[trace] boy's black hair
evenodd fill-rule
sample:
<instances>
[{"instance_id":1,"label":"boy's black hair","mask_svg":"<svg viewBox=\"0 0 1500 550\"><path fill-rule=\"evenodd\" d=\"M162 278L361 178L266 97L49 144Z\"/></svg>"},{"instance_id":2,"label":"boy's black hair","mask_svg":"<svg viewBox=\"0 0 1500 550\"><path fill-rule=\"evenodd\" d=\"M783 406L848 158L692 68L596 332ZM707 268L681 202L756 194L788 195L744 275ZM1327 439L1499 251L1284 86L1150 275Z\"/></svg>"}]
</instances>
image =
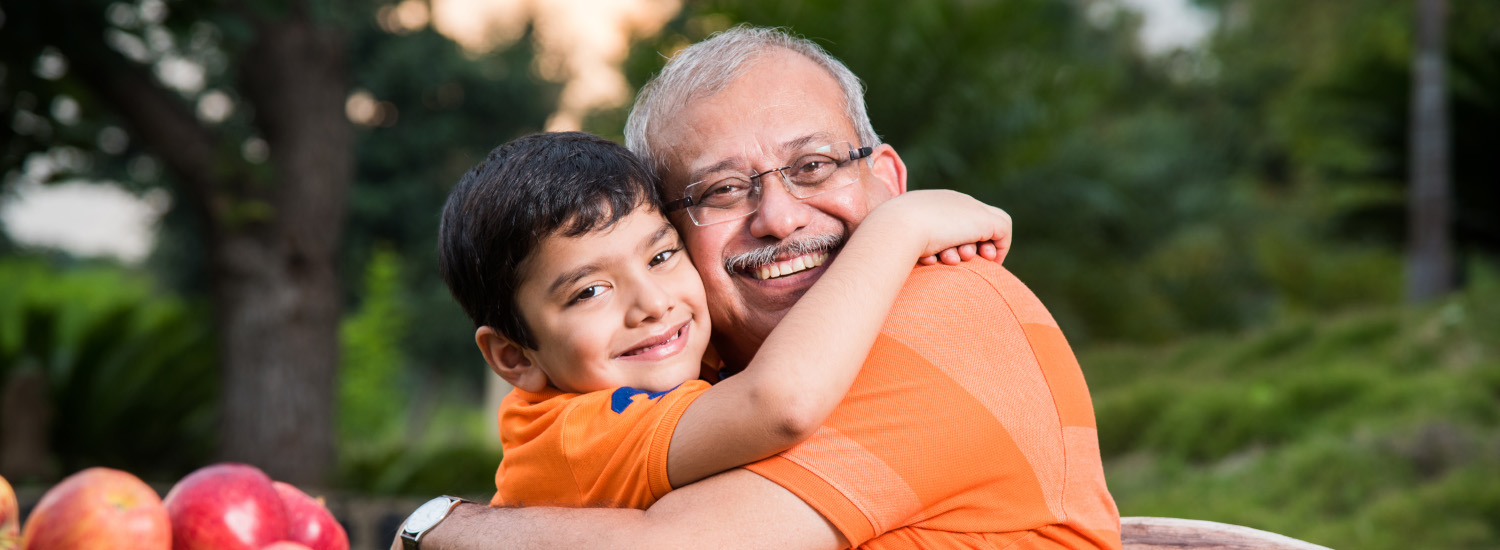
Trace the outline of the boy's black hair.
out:
<instances>
[{"instance_id":1,"label":"boy's black hair","mask_svg":"<svg viewBox=\"0 0 1500 550\"><path fill-rule=\"evenodd\" d=\"M582 132L530 134L499 146L463 176L450 193L442 213L439 240L439 269L452 295L478 327L489 326L520 345L535 350L538 344L515 302L524 266L539 242L554 234L573 237L608 228L641 206L662 212L655 172L626 148L608 140Z\"/></svg>"}]
</instances>

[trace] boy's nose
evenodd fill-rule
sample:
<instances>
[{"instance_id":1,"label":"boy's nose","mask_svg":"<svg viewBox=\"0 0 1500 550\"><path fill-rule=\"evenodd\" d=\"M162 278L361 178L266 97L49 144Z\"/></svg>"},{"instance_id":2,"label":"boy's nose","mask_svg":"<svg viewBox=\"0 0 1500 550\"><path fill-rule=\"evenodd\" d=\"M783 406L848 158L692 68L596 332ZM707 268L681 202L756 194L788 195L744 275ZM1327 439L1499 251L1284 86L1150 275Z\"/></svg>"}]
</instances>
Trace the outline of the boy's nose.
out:
<instances>
[{"instance_id":1,"label":"boy's nose","mask_svg":"<svg viewBox=\"0 0 1500 550\"><path fill-rule=\"evenodd\" d=\"M633 327L650 322L662 320L672 308L669 296L658 286L654 284L641 284L636 295L633 306L627 316L627 325Z\"/></svg>"}]
</instances>

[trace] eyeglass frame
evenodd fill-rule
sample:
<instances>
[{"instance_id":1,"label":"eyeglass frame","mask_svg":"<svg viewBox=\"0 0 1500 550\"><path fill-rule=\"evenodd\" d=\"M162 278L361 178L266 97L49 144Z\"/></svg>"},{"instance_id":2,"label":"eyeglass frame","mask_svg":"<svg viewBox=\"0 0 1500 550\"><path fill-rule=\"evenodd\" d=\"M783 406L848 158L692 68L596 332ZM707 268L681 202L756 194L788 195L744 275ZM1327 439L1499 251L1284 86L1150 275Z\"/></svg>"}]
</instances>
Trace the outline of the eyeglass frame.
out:
<instances>
[{"instance_id":1,"label":"eyeglass frame","mask_svg":"<svg viewBox=\"0 0 1500 550\"><path fill-rule=\"evenodd\" d=\"M798 196L790 179L784 171L790 169L792 164L751 174L743 174L752 186L752 192L756 192L758 197L763 191L764 187L761 181L762 177L773 172L779 173L784 186L791 195L799 200L811 198L827 192L843 188L857 181L858 177L853 178L847 183L803 196ZM700 180L687 185L684 189L685 196L667 203L663 206L665 214L679 210L686 210L690 220L699 227L732 221L744 218L758 211L760 204L741 215L711 222L700 223L690 209L694 204L694 200L686 191L694 186L707 182L709 180ZM872 156L874 148L870 146L854 147L852 143L847 141L840 141L812 150L814 151L840 143L849 144L849 158L841 162L836 162L836 169L842 169L850 163ZM731 179L731 177L726 177L716 181ZM801 159L807 153L796 156Z\"/></svg>"}]
</instances>

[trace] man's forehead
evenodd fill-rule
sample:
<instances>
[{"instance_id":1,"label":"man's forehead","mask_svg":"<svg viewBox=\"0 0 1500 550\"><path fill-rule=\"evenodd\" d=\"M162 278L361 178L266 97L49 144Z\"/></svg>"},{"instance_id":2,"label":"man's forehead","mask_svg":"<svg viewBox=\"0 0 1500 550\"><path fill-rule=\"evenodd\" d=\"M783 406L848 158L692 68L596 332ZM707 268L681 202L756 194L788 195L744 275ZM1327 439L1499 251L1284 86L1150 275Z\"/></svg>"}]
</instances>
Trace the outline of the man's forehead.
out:
<instances>
[{"instance_id":1,"label":"man's forehead","mask_svg":"<svg viewBox=\"0 0 1500 550\"><path fill-rule=\"evenodd\" d=\"M839 141L855 140L853 128L840 108L829 107L822 109L805 103L797 108L768 113L760 117L734 117L734 121L742 124L726 124L721 121L683 127L683 132L670 141L669 154L665 155L666 165L665 181L680 188L706 175L728 170L739 171L780 167L759 165L787 161L790 156Z\"/></svg>"},{"instance_id":2,"label":"man's forehead","mask_svg":"<svg viewBox=\"0 0 1500 550\"><path fill-rule=\"evenodd\" d=\"M667 187L679 189L689 183L692 176L726 168L743 168L745 163L758 161L775 162L802 147L854 139L853 123L848 120L842 88L825 69L802 56L789 52L780 52L759 57L727 86L713 94L694 97L660 131ZM770 82L759 68L767 65L776 67L781 79Z\"/></svg>"},{"instance_id":3,"label":"man's forehead","mask_svg":"<svg viewBox=\"0 0 1500 550\"><path fill-rule=\"evenodd\" d=\"M737 147L729 147L721 151L710 151L696 159L689 160L686 169L688 174L708 174L728 170L742 171L767 154L776 155L772 160L785 160L787 156L807 151L810 148L823 146L835 139L832 131L817 130L783 139L769 140L758 140L754 143L746 142Z\"/></svg>"}]
</instances>

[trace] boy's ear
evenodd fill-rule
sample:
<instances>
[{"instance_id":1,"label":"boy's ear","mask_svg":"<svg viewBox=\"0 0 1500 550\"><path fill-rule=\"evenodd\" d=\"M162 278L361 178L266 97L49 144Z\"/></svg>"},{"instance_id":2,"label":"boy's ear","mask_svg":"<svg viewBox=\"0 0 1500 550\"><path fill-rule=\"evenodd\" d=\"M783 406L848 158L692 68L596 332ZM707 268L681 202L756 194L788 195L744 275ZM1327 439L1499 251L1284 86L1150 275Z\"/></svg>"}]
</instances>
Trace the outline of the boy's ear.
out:
<instances>
[{"instance_id":1,"label":"boy's ear","mask_svg":"<svg viewBox=\"0 0 1500 550\"><path fill-rule=\"evenodd\" d=\"M496 374L516 388L533 393L541 392L548 386L548 379L545 373L533 362L526 349L507 338L490 326L482 326L475 332L476 343L489 366Z\"/></svg>"}]
</instances>

